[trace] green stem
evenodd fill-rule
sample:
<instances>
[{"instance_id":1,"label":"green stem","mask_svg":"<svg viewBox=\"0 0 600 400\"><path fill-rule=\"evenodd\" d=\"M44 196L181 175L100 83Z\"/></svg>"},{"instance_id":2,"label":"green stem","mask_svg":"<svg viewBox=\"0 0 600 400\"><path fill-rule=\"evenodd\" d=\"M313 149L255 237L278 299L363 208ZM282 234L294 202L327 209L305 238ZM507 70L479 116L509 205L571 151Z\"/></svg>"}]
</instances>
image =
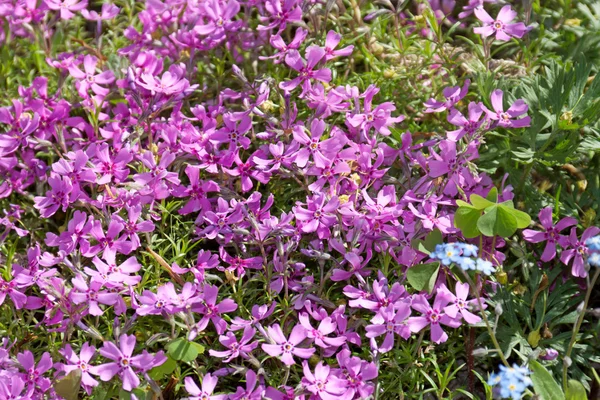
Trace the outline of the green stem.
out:
<instances>
[{"instance_id":1,"label":"green stem","mask_svg":"<svg viewBox=\"0 0 600 400\"><path fill-rule=\"evenodd\" d=\"M465 270L464 273L471 287L475 289L475 292L479 308L488 332L496 350L498 353L503 364L508 367L510 366L506 359L494 333L492 329L484 309L483 306L479 288L471 279Z\"/></svg>"},{"instance_id":2,"label":"green stem","mask_svg":"<svg viewBox=\"0 0 600 400\"><path fill-rule=\"evenodd\" d=\"M591 294L593 288L597 280L600 275L600 268L597 268L591 281L587 289L583 305L583 308L574 327L572 336L569 344L567 350L567 352L564 358L570 358L573 349L577 339L577 335L582 324L589 301ZM563 363L563 388L566 393L567 387L567 373L568 367L567 363Z\"/></svg>"}]
</instances>

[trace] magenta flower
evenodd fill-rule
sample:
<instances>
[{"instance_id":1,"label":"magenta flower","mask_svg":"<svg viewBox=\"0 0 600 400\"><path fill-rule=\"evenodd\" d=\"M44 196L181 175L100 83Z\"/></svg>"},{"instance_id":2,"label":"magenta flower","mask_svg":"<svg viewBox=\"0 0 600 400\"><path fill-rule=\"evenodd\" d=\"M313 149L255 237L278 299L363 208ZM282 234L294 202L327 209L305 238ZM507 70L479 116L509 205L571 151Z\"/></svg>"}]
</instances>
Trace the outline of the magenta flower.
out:
<instances>
[{"instance_id":1,"label":"magenta flower","mask_svg":"<svg viewBox=\"0 0 600 400\"><path fill-rule=\"evenodd\" d=\"M491 100L494 111L492 111L484 107L484 110L490 120L497 121L498 125L504 128L518 128L530 126L531 117L527 116L516 120L516 118L528 112L528 106L524 101L520 99L514 102L506 112L504 111L503 104L503 92L497 88L491 95Z\"/></svg>"},{"instance_id":2,"label":"magenta flower","mask_svg":"<svg viewBox=\"0 0 600 400\"><path fill-rule=\"evenodd\" d=\"M226 2L215 0L210 0L205 3L202 3L203 9L208 20L206 24L194 26L194 31L201 35L210 35L213 40L221 39L227 31L236 31L241 25L241 21L237 22L232 20L240 10L240 4L235 0L230 0Z\"/></svg>"},{"instance_id":3,"label":"magenta flower","mask_svg":"<svg viewBox=\"0 0 600 400\"><path fill-rule=\"evenodd\" d=\"M216 386L218 381L217 377L214 377L209 373L203 376L201 390L197 385L191 377L186 377L184 380L186 391L191 395L185 399L189 400L224 400L228 397L225 395L214 395L212 394Z\"/></svg>"},{"instance_id":4,"label":"magenta flower","mask_svg":"<svg viewBox=\"0 0 600 400\"><path fill-rule=\"evenodd\" d=\"M227 323L221 316L221 314L235 311L238 307L234 300L229 298L225 299L221 302L217 303L218 289L216 286L210 285L204 285L203 302L193 309L193 311L198 312L204 315L195 328L199 332L203 331L208 324L209 320L212 321L219 335L223 334L227 328Z\"/></svg>"},{"instance_id":5,"label":"magenta flower","mask_svg":"<svg viewBox=\"0 0 600 400\"><path fill-rule=\"evenodd\" d=\"M286 55L285 60L286 64L299 73L299 76L289 81L279 83L279 87L286 92L290 92L300 85L301 85L304 94L311 88L310 80L313 79L327 83L331 81L331 69L325 68L315 70L316 65L325 57L326 53L323 48L316 46L309 46L306 51L306 62L295 49L291 51Z\"/></svg>"},{"instance_id":6,"label":"magenta flower","mask_svg":"<svg viewBox=\"0 0 600 400\"><path fill-rule=\"evenodd\" d=\"M449 140L453 141L457 141L464 136L472 137L482 125L484 121L481 116L484 112L483 104L471 102L468 106L468 119L459 111L455 109L451 110L448 116L448 120L451 124L459 127L459 129L453 131L449 131L446 133Z\"/></svg>"},{"instance_id":7,"label":"magenta flower","mask_svg":"<svg viewBox=\"0 0 600 400\"><path fill-rule=\"evenodd\" d=\"M444 309L452 299L446 292L438 291L432 307L423 295L417 295L413 297L411 307L424 315L417 317L409 317L408 324L411 332L415 333L420 331L427 326L431 326L431 340L437 344L444 342L448 339L448 335L441 329L441 324L454 328L460 327L461 323L444 313Z\"/></svg>"},{"instance_id":8,"label":"magenta flower","mask_svg":"<svg viewBox=\"0 0 600 400\"><path fill-rule=\"evenodd\" d=\"M81 348L79 356L75 353L69 344L66 345L64 349L60 350L60 352L65 358L67 364L62 366L62 370L67 374L74 370L78 369L82 372L81 383L90 395L92 387L98 386L99 382L90 375L90 361L96 352L96 348L89 345L86 341Z\"/></svg>"},{"instance_id":9,"label":"magenta flower","mask_svg":"<svg viewBox=\"0 0 600 400\"><path fill-rule=\"evenodd\" d=\"M346 384L346 390L341 397L345 399L354 399L357 394L360 399L369 398L373 393L375 389L375 385L369 381L375 379L378 375L378 369L374 362L367 362L357 357L352 357L349 349L344 349L337 354L336 357L341 370L337 374L338 378L344 380Z\"/></svg>"},{"instance_id":10,"label":"magenta flower","mask_svg":"<svg viewBox=\"0 0 600 400\"><path fill-rule=\"evenodd\" d=\"M466 283L457 282L455 287L456 295L450 292L444 284L437 291L441 290L448 295L449 300L451 304L444 308L444 312L451 318L456 319L459 313L465 321L470 324L475 324L480 322L481 318L473 314L470 310L475 307L478 308L478 301L475 299L467 301L467 298L469 294L469 285Z\"/></svg>"},{"instance_id":11,"label":"magenta flower","mask_svg":"<svg viewBox=\"0 0 600 400\"><path fill-rule=\"evenodd\" d=\"M250 117L245 116L240 120L236 119L233 115L228 113L223 116L223 127L215 132L210 137L210 141L216 144L227 143L229 144L229 150L234 151L240 147L248 149L251 143L250 139L245 135L252 129L252 121Z\"/></svg>"},{"instance_id":12,"label":"magenta flower","mask_svg":"<svg viewBox=\"0 0 600 400\"><path fill-rule=\"evenodd\" d=\"M338 347L342 345L346 342L346 338L342 337L329 337L327 336L336 330L336 324L329 316L320 321L318 328L314 328L310 323L309 318L307 313L300 313L299 318L300 324L306 329L307 337L313 340L316 345L323 348Z\"/></svg>"},{"instance_id":13,"label":"magenta flower","mask_svg":"<svg viewBox=\"0 0 600 400\"><path fill-rule=\"evenodd\" d=\"M131 242L126 240L123 235L120 235L124 228L124 225L115 218L114 216L109 225L105 234L101 221L95 221L90 231L90 236L98 242L91 246L88 251L84 253L84 256L89 257L96 256L99 252L103 252L103 257L111 257L118 253L127 255L131 252L133 247Z\"/></svg>"},{"instance_id":14,"label":"magenta flower","mask_svg":"<svg viewBox=\"0 0 600 400\"><path fill-rule=\"evenodd\" d=\"M39 387L43 392L47 391L51 385L51 380L43 376L46 372L52 368L53 364L52 358L48 352L44 352L38 363L36 365L32 351L27 350L17 355L17 359L25 371L24 379L26 384Z\"/></svg>"},{"instance_id":15,"label":"magenta flower","mask_svg":"<svg viewBox=\"0 0 600 400\"><path fill-rule=\"evenodd\" d=\"M585 230L580 239L577 238L576 227L572 227L566 246L566 250L561 253L560 260L567 266L573 259L572 270L573 277L586 277L588 274L585 267L585 261L590 252L585 244L588 239L597 235L600 233L600 228L596 227L590 227Z\"/></svg>"},{"instance_id":16,"label":"magenta flower","mask_svg":"<svg viewBox=\"0 0 600 400\"><path fill-rule=\"evenodd\" d=\"M235 393L230 395L229 398L231 400L263 400L262 393L264 389L260 384L256 388L257 381L257 377L256 373L252 369L248 369L245 376L246 380L246 388L238 387Z\"/></svg>"},{"instance_id":17,"label":"magenta flower","mask_svg":"<svg viewBox=\"0 0 600 400\"><path fill-rule=\"evenodd\" d=\"M308 359L317 350L313 348L303 348L297 347L303 340L307 338L307 333L305 328L300 325L294 326L290 335L289 340L285 338L283 333L279 324L275 324L267 328L268 334L271 339L275 344L264 343L260 346L265 352L271 356L280 358L283 363L288 366L295 364L293 357L294 355L298 357Z\"/></svg>"},{"instance_id":18,"label":"magenta flower","mask_svg":"<svg viewBox=\"0 0 600 400\"><path fill-rule=\"evenodd\" d=\"M130 171L127 165L133 158L132 154L126 149L122 149L113 157L110 153L110 149L108 145L103 145L97 150L96 155L97 161L93 169L97 174L102 175L95 181L99 184L108 184L112 182L119 183L127 179Z\"/></svg>"},{"instance_id":19,"label":"magenta flower","mask_svg":"<svg viewBox=\"0 0 600 400\"><path fill-rule=\"evenodd\" d=\"M495 34L496 40L509 41L511 37L522 38L524 34L528 32L528 28L523 22L515 23L509 23L517 17L517 12L513 10L510 5L505 5L500 11L495 21L481 6L474 9L475 16L484 24L483 26L474 28L474 32L483 36L484 38Z\"/></svg>"},{"instance_id":20,"label":"magenta flower","mask_svg":"<svg viewBox=\"0 0 600 400\"><path fill-rule=\"evenodd\" d=\"M80 11L86 8L88 4L87 0L81 0L83 1L75 0L44 0L49 9L53 10L60 11L60 18L66 20L70 19L75 15L74 12Z\"/></svg>"},{"instance_id":21,"label":"magenta flower","mask_svg":"<svg viewBox=\"0 0 600 400\"><path fill-rule=\"evenodd\" d=\"M235 168L228 168L222 167L223 171L232 176L239 176L241 179L241 186L242 192L248 192L254 187L251 178L253 178L259 182L265 184L269 182L270 176L268 173L257 169L252 156L248 158L246 162L242 161L239 156L239 152L236 152L234 159L236 166Z\"/></svg>"},{"instance_id":22,"label":"magenta flower","mask_svg":"<svg viewBox=\"0 0 600 400\"><path fill-rule=\"evenodd\" d=\"M552 217L552 207L546 207L539 212L538 217L544 230L540 231L525 229L523 232L523 238L527 241L533 243L539 243L545 241L546 245L540 259L545 262L551 261L556 255L556 245L558 244L564 248L567 246L569 239L564 235L560 234L561 231L569 227L577 224L577 219L570 217L562 218L556 225L553 224Z\"/></svg>"},{"instance_id":23,"label":"magenta flower","mask_svg":"<svg viewBox=\"0 0 600 400\"><path fill-rule=\"evenodd\" d=\"M110 305L114 305L119 299L119 294L101 290L102 286L102 283L98 281L93 281L88 285L86 281L80 276L79 276L72 279L73 288L77 290L71 292L70 297L75 305L85 303L91 315L98 316L102 315L103 311L99 306L99 304Z\"/></svg>"},{"instance_id":24,"label":"magenta flower","mask_svg":"<svg viewBox=\"0 0 600 400\"><path fill-rule=\"evenodd\" d=\"M84 98L87 98L87 91L91 88L94 93L98 95L105 96L109 93L109 90L99 85L107 85L113 82L115 79L113 72L109 70L99 73L96 72L96 67L98 60L93 56L87 54L84 58L84 68L85 72L81 71L80 69L73 65L69 68L70 75L77 79L77 86L79 94Z\"/></svg>"},{"instance_id":25,"label":"magenta flower","mask_svg":"<svg viewBox=\"0 0 600 400\"><path fill-rule=\"evenodd\" d=\"M13 303L16 309L22 309L25 305L27 301L27 296L23 293L17 289L19 278L6 282L0 275L0 305L2 305L8 296Z\"/></svg>"},{"instance_id":26,"label":"magenta flower","mask_svg":"<svg viewBox=\"0 0 600 400\"><path fill-rule=\"evenodd\" d=\"M97 270L94 270L88 267L84 267L85 273L92 277L92 281L97 281L106 286L112 288L120 288L125 284L131 286L138 284L141 280L141 276L135 275L130 275L140 270L141 266L135 257L130 257L119 265L115 262L116 255L112 253L108 253L104 255L105 262L96 256L91 260Z\"/></svg>"},{"instance_id":27,"label":"magenta flower","mask_svg":"<svg viewBox=\"0 0 600 400\"><path fill-rule=\"evenodd\" d=\"M391 102L386 102L378 105L373 109L372 102L374 95L378 93L379 89L371 84L364 94L364 108L362 113L349 113L346 117L346 121L349 126L359 129L367 134L372 127L381 134L387 136L391 134L389 126L403 121L405 116L393 117L391 115L396 109L395 105Z\"/></svg>"},{"instance_id":28,"label":"magenta flower","mask_svg":"<svg viewBox=\"0 0 600 400\"><path fill-rule=\"evenodd\" d=\"M334 50L337 47L341 40L342 36L338 33L332 30L327 33L325 45L325 60L328 61L341 56L347 56L351 55L354 48L353 44L342 49Z\"/></svg>"},{"instance_id":29,"label":"magenta flower","mask_svg":"<svg viewBox=\"0 0 600 400\"><path fill-rule=\"evenodd\" d=\"M167 283L158 287L156 294L149 290L144 290L142 294L137 296L138 301L143 304L136 309L136 313L141 316L146 315L159 315L167 310L174 302L177 297L177 293L172 282L167 282Z\"/></svg>"},{"instance_id":30,"label":"magenta flower","mask_svg":"<svg viewBox=\"0 0 600 400\"><path fill-rule=\"evenodd\" d=\"M71 181L68 177L60 177L53 174L48 180L51 190L46 192L46 196L36 196L34 199L35 206L40 212L40 216L43 218L48 218L55 214L60 208L63 212L66 211L69 205L77 201L79 195L78 191L75 190Z\"/></svg>"},{"instance_id":31,"label":"magenta flower","mask_svg":"<svg viewBox=\"0 0 600 400\"><path fill-rule=\"evenodd\" d=\"M366 338L374 338L385 334L385 337L378 350L383 353L390 351L393 347L395 334L400 335L403 339L407 339L411 336L411 331L408 325L407 320L411 313L410 306L404 302L400 302L381 308L371 321L371 325L366 326Z\"/></svg>"},{"instance_id":32,"label":"magenta flower","mask_svg":"<svg viewBox=\"0 0 600 400\"><path fill-rule=\"evenodd\" d=\"M468 92L470 81L468 78L461 89L459 86L451 87L445 87L442 93L446 101L438 101L432 98L425 102L424 104L427 108L425 112L428 113L437 112L441 112L447 110L452 110L457 103L465 97Z\"/></svg>"},{"instance_id":33,"label":"magenta flower","mask_svg":"<svg viewBox=\"0 0 600 400\"><path fill-rule=\"evenodd\" d=\"M250 342L257 331L249 325L244 328L242 338L238 341L233 332L228 332L223 336L219 336L219 342L229 350L221 351L209 350L209 355L220 358L225 358L224 363L228 363L235 358L240 356L246 359L248 358L248 354L258 346L258 341Z\"/></svg>"},{"instance_id":34,"label":"magenta flower","mask_svg":"<svg viewBox=\"0 0 600 400\"><path fill-rule=\"evenodd\" d=\"M259 59L269 59L273 58L275 59L274 63L277 64L281 63L290 50L297 50L303 42L307 35L308 31L301 28L297 28L294 37L290 43L286 45L282 37L278 34L274 35L270 37L269 41L272 47L279 51L272 56L268 57L259 56Z\"/></svg>"},{"instance_id":35,"label":"magenta flower","mask_svg":"<svg viewBox=\"0 0 600 400\"><path fill-rule=\"evenodd\" d=\"M180 65L172 64L169 70L163 73L162 77L158 78L154 74L148 73L142 73L140 77L136 82L138 84L142 87L148 90L153 94L163 94L169 96L182 94L188 90L195 88L196 85L190 87L189 82L185 77L186 67L182 64Z\"/></svg>"},{"instance_id":36,"label":"magenta flower","mask_svg":"<svg viewBox=\"0 0 600 400\"><path fill-rule=\"evenodd\" d=\"M307 361L303 361L303 369L304 375L301 382L304 388L315 395L317 398L325 400L332 400L344 398L342 394L346 392L346 382L333 374L329 365L319 362L315 368L314 375L311 371Z\"/></svg>"},{"instance_id":37,"label":"magenta flower","mask_svg":"<svg viewBox=\"0 0 600 400\"><path fill-rule=\"evenodd\" d=\"M326 196L322 194L318 194L310 198L307 198L307 209L303 208L299 205L293 208L297 220L302 222L301 231L306 233L317 232L319 238L324 239L329 238L331 233L329 228L336 222L335 212L339 205L339 199L336 197L331 198L326 204Z\"/></svg>"},{"instance_id":38,"label":"magenta flower","mask_svg":"<svg viewBox=\"0 0 600 400\"><path fill-rule=\"evenodd\" d=\"M115 17L119 13L120 9L113 4L109 3L103 3L100 14L96 11L89 11L85 9L81 11L82 16L87 20L96 21L109 20Z\"/></svg>"},{"instance_id":39,"label":"magenta flower","mask_svg":"<svg viewBox=\"0 0 600 400\"><path fill-rule=\"evenodd\" d=\"M108 363L89 368L91 373L98 376L103 381L109 381L117 374L122 380L124 390L129 391L139 386L140 382L135 369L146 371L149 366L153 367L163 364L167 359L161 351L155 355L144 353L132 357L136 342L135 336L123 334L119 339L119 348L114 343L106 341L103 345L99 352L102 356L113 361Z\"/></svg>"},{"instance_id":40,"label":"magenta flower","mask_svg":"<svg viewBox=\"0 0 600 400\"><path fill-rule=\"evenodd\" d=\"M298 152L295 159L295 163L303 169L306 165L311 155L316 166L320 168L324 168L328 165L332 155L338 152L346 144L346 138L341 134L333 136L323 141L321 139L326 127L325 122L319 119L314 119L311 123L310 131L311 135L310 137L306 134L304 126L299 125L293 131L294 140L304 146Z\"/></svg>"},{"instance_id":41,"label":"magenta flower","mask_svg":"<svg viewBox=\"0 0 600 400\"><path fill-rule=\"evenodd\" d=\"M211 204L207 196L209 192L219 192L220 190L218 184L213 181L204 181L199 178L201 169L197 166L192 165L188 165L185 170L190 182L189 186L180 186L173 191L173 194L177 197L189 197L188 201L178 212L183 215L200 211L199 216L202 217L206 211L211 210Z\"/></svg>"}]
</instances>

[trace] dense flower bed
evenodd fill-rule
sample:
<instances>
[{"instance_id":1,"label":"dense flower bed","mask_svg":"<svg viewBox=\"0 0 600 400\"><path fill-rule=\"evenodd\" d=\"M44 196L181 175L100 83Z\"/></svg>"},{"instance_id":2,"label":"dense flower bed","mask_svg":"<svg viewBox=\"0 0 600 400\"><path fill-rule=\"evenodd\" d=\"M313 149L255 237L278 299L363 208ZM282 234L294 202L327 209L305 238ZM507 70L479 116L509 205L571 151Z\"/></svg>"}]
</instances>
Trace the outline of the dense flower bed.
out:
<instances>
[{"instance_id":1,"label":"dense flower bed","mask_svg":"<svg viewBox=\"0 0 600 400\"><path fill-rule=\"evenodd\" d=\"M600 80L587 79L598 68L595 58L572 60L557 50L542 68L538 52L547 48L570 45L548 21L557 18L551 5L520 8L487 0L472 0L460 6L451 1L358 4L354 1L120 1L88 4L86 0L0 1L4 106L0 108L0 205L2 209L0 300L0 399L82 398L299 399L485 398L559 395L570 400L594 391L598 361L598 320L591 294L600 271L600 231L596 215L599 138L596 128ZM543 174L561 178L540 183Z\"/></svg>"}]
</instances>

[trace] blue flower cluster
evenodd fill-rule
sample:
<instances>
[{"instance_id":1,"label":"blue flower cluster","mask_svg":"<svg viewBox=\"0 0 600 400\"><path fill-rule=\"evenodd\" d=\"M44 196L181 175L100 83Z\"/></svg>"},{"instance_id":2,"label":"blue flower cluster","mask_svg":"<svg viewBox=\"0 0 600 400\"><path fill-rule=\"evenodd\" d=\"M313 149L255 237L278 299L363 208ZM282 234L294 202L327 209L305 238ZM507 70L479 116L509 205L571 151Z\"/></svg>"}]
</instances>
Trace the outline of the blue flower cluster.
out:
<instances>
[{"instance_id":1,"label":"blue flower cluster","mask_svg":"<svg viewBox=\"0 0 600 400\"><path fill-rule=\"evenodd\" d=\"M507 367L501 364L499 373L493 373L488 380L488 384L494 387L494 394L501 398L510 398L516 400L521 399L524 392L527 387L532 385L531 379L529 377L530 372L528 368L524 367L520 367L515 364L511 367Z\"/></svg>"},{"instance_id":2,"label":"blue flower cluster","mask_svg":"<svg viewBox=\"0 0 600 400\"><path fill-rule=\"evenodd\" d=\"M464 270L473 270L478 271L486 275L490 275L494 273L496 269L491 262L480 258L478 258L478 247L474 245L464 243L456 242L454 243L438 244L435 249L430 255L431 258L439 260L442 264L447 265L454 263L461 267Z\"/></svg>"},{"instance_id":3,"label":"blue flower cluster","mask_svg":"<svg viewBox=\"0 0 600 400\"><path fill-rule=\"evenodd\" d=\"M595 236L586 240L585 244L590 252L588 259L588 263L592 266L596 267L600 267L600 236Z\"/></svg>"}]
</instances>

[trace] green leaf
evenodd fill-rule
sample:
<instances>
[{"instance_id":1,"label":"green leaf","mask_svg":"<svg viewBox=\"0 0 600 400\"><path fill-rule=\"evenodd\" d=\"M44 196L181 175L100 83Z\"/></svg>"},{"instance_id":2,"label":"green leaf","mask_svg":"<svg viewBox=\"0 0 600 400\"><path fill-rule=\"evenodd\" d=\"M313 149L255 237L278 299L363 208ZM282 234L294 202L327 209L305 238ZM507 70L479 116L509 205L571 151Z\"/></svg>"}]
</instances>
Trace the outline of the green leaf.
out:
<instances>
[{"instance_id":1,"label":"green leaf","mask_svg":"<svg viewBox=\"0 0 600 400\"><path fill-rule=\"evenodd\" d=\"M423 243L423 245L429 252L433 252L435 249L436 245L443 243L443 238L442 234L440 230L436 228L427 235Z\"/></svg>"},{"instance_id":2,"label":"green leaf","mask_svg":"<svg viewBox=\"0 0 600 400\"><path fill-rule=\"evenodd\" d=\"M566 400L587 400L587 394L585 389L581 382L574 380L569 380L568 383L566 393Z\"/></svg>"},{"instance_id":3,"label":"green leaf","mask_svg":"<svg viewBox=\"0 0 600 400\"><path fill-rule=\"evenodd\" d=\"M176 369L177 365L176 361L172 357L168 356L166 361L161 365L156 367L149 371L149 375L152 379L156 380L160 380L164 376L172 373Z\"/></svg>"},{"instance_id":4,"label":"green leaf","mask_svg":"<svg viewBox=\"0 0 600 400\"><path fill-rule=\"evenodd\" d=\"M462 233L465 238L473 238L479 236L481 233L477 227L477 223L481 215L481 211L477 209L470 206L465 207L459 207L455 213L454 220L454 224Z\"/></svg>"},{"instance_id":5,"label":"green leaf","mask_svg":"<svg viewBox=\"0 0 600 400\"><path fill-rule=\"evenodd\" d=\"M529 364L533 372L531 376L536 395L539 395L542 400L565 400L565 397L560 387L548 370L535 360L531 360Z\"/></svg>"},{"instance_id":6,"label":"green leaf","mask_svg":"<svg viewBox=\"0 0 600 400\"><path fill-rule=\"evenodd\" d=\"M531 222L531 217L526 213L522 211L514 209L508 209L508 210L511 214L516 219L518 228L521 229L528 227ZM501 205L501 207L506 207Z\"/></svg>"},{"instance_id":7,"label":"green leaf","mask_svg":"<svg viewBox=\"0 0 600 400\"><path fill-rule=\"evenodd\" d=\"M517 220L506 208L498 205L495 205L488 210L477 222L477 227L483 235L490 237L496 236L497 235L503 237L508 237L515 233L517 229Z\"/></svg>"},{"instance_id":8,"label":"green leaf","mask_svg":"<svg viewBox=\"0 0 600 400\"><path fill-rule=\"evenodd\" d=\"M80 369L75 369L68 374L64 377L57 381L54 385L54 389L58 395L67 400L77 400L81 384L82 374Z\"/></svg>"},{"instance_id":9,"label":"green leaf","mask_svg":"<svg viewBox=\"0 0 600 400\"><path fill-rule=\"evenodd\" d=\"M434 263L419 264L409 268L407 271L407 279L411 286L415 289L419 291L425 290L431 292L436 282L439 270L439 262L432 262Z\"/></svg>"},{"instance_id":10,"label":"green leaf","mask_svg":"<svg viewBox=\"0 0 600 400\"><path fill-rule=\"evenodd\" d=\"M474 207L479 210L483 210L487 208L496 204L476 194L472 194L470 197L470 200L473 206Z\"/></svg>"},{"instance_id":11,"label":"green leaf","mask_svg":"<svg viewBox=\"0 0 600 400\"><path fill-rule=\"evenodd\" d=\"M498 199L498 190L494 185L486 197L486 199L493 203L497 203Z\"/></svg>"},{"instance_id":12,"label":"green leaf","mask_svg":"<svg viewBox=\"0 0 600 400\"><path fill-rule=\"evenodd\" d=\"M195 359L200 354L204 351L204 347L201 345L194 342L190 342L183 338L178 338L169 344L167 347L168 354L175 360L180 360L185 362L189 362Z\"/></svg>"}]
</instances>

